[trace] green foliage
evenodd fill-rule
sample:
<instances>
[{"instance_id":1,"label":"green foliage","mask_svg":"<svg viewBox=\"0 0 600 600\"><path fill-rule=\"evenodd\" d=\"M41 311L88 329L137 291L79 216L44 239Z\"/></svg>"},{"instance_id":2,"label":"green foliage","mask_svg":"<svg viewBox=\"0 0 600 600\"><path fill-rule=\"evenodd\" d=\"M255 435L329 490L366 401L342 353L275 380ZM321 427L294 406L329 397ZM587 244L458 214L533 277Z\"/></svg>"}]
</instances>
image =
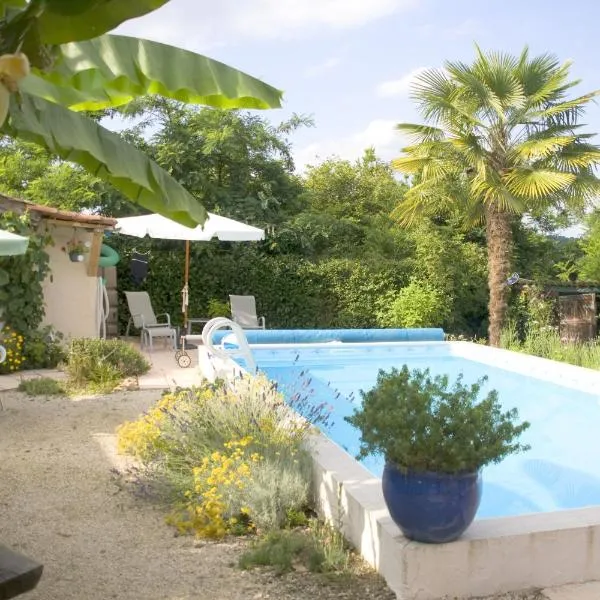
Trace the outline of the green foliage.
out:
<instances>
[{"instance_id":1,"label":"green foliage","mask_svg":"<svg viewBox=\"0 0 600 600\"><path fill-rule=\"evenodd\" d=\"M582 280L593 281L600 281L600 212L596 211L589 216L586 224L587 229L580 243L583 254L579 261L579 275Z\"/></svg>"},{"instance_id":2,"label":"green foliage","mask_svg":"<svg viewBox=\"0 0 600 600\"><path fill-rule=\"evenodd\" d=\"M246 377L231 383L219 382L167 395L138 420L121 425L118 430L118 451L136 456L144 466L139 478L140 484L174 506L174 514L169 521L183 531L194 530L197 534L218 537L235 530L241 514L253 528L263 532L285 526L291 514L299 514L309 504L311 484L311 458L303 446L313 426L288 405L272 383L263 377ZM328 414L318 407L307 410L314 423L326 420ZM189 513L191 509L200 511L202 519L197 519L198 511L189 521L180 515ZM307 400L299 399L292 405L301 410Z\"/></svg>"},{"instance_id":3,"label":"green foliage","mask_svg":"<svg viewBox=\"0 0 600 600\"><path fill-rule=\"evenodd\" d=\"M229 108L270 108L280 106L282 92L231 67L192 52L151 41L126 36L103 35L121 23L156 10L169 0L131 0L124 4L118 0L69 2L62 0L33 0L29 2L12 2L0 23L0 54L23 52L33 68L29 75L20 79L18 92L11 99L7 117L0 125L6 135L38 144L64 160L74 161L112 184L135 203L189 225L203 222L206 215L204 208L176 179L122 138L81 113L86 110L102 110L124 105L139 97L152 94L190 103Z\"/></svg>"},{"instance_id":4,"label":"green foliage","mask_svg":"<svg viewBox=\"0 0 600 600\"><path fill-rule=\"evenodd\" d=\"M212 319L218 317L230 317L231 313L230 309L230 305L226 302L212 298L208 303L207 316Z\"/></svg>"},{"instance_id":5,"label":"green foliage","mask_svg":"<svg viewBox=\"0 0 600 600\"><path fill-rule=\"evenodd\" d=\"M258 566L272 566L277 574L281 574L293 571L296 564L302 564L312 572L328 573L332 572L345 573L349 571L350 561L350 554L348 546L343 536L339 531L328 524L320 522L316 519L310 519L308 530L291 530L273 531L257 540L252 547L243 553L239 560L240 569L248 569Z\"/></svg>"},{"instance_id":6,"label":"green foliage","mask_svg":"<svg viewBox=\"0 0 600 600\"><path fill-rule=\"evenodd\" d=\"M9 212L5 212L0 215L0 228L25 236L29 238L28 250L24 255L0 257L0 274L4 274L5 284L0 286L0 320L6 323L25 339L22 351L23 362L19 366L24 369L53 368L64 358L60 334L54 333L50 327L41 327L44 316L43 282L50 272L48 255L44 248L52 242L49 235L40 232L31 222L29 214L19 215Z\"/></svg>"},{"instance_id":7,"label":"green foliage","mask_svg":"<svg viewBox=\"0 0 600 600\"><path fill-rule=\"evenodd\" d=\"M293 173L292 151L287 135L299 127L310 124L309 120L295 116L276 127L260 116L244 112L210 109L194 110L173 102L168 102L156 97L151 97L137 103L137 111L141 112L142 120L129 135L160 165L167 170L193 194L202 200L203 204L208 210L259 225L280 223L287 214L292 214L300 208L298 197L301 190L301 183Z\"/></svg>"},{"instance_id":8,"label":"green foliage","mask_svg":"<svg viewBox=\"0 0 600 600\"><path fill-rule=\"evenodd\" d=\"M48 205L67 210L78 212L84 209L95 209L100 202L101 181L78 166L54 160L46 150L34 144L5 138L0 145L0 183L3 193L9 195L29 200L38 204Z\"/></svg>"},{"instance_id":9,"label":"green foliage","mask_svg":"<svg viewBox=\"0 0 600 600\"><path fill-rule=\"evenodd\" d=\"M450 225L438 225L424 220L409 231L410 239L414 247L414 277L440 293L443 297L440 307L441 319L436 319L446 330L458 333L481 335L486 328L488 293L486 255L481 243L469 240L466 235Z\"/></svg>"},{"instance_id":10,"label":"green foliage","mask_svg":"<svg viewBox=\"0 0 600 600\"><path fill-rule=\"evenodd\" d=\"M60 382L54 379L47 377L40 377L32 379L23 380L19 383L18 390L24 392L29 396L47 396L66 395L66 391L64 385Z\"/></svg>"},{"instance_id":11,"label":"green foliage","mask_svg":"<svg viewBox=\"0 0 600 600\"><path fill-rule=\"evenodd\" d=\"M600 148L590 142L590 135L583 132L579 121L586 107L599 92L595 91L575 98L568 98L567 94L576 83L569 80L569 63L560 64L554 56L547 54L531 58L527 47L517 57L500 52L484 52L477 47L475 60L470 64L458 61L447 61L442 69L430 69L417 76L413 95L425 124L402 123L397 128L411 139L402 156L391 163L402 173L413 178L413 184L393 213L403 224L410 225L423 216L438 218L442 216L458 219L466 226L485 224L489 266L489 337L491 345L497 345L506 318L507 292L505 282L511 271L512 227L513 216L533 212L537 217L548 212L581 211L584 206L592 204L597 196L600 184L595 172L600 160Z\"/></svg>"},{"instance_id":12,"label":"green foliage","mask_svg":"<svg viewBox=\"0 0 600 600\"><path fill-rule=\"evenodd\" d=\"M577 276L577 263L582 255L578 240L542 234L528 227L517 225L513 228L514 242L514 270L520 274L521 278L528 279L544 283L557 280L562 281L568 281Z\"/></svg>"},{"instance_id":13,"label":"green foliage","mask_svg":"<svg viewBox=\"0 0 600 600\"><path fill-rule=\"evenodd\" d=\"M5 212L0 215L0 228L25 236L29 237L28 251L24 255L0 257L0 269L8 274L8 283L0 288L0 305L4 310L2 317L11 327L24 335L31 331L35 331L41 324L44 314L44 304L42 283L49 272L49 258L44 248L51 240L48 235L37 232L32 225L28 215L19 215L9 212Z\"/></svg>"},{"instance_id":14,"label":"green foliage","mask_svg":"<svg viewBox=\"0 0 600 600\"><path fill-rule=\"evenodd\" d=\"M55 332L52 327L46 326L29 332L26 337L26 343L24 347L25 362L22 368L29 369L50 369L55 367L66 360L66 354L63 343L63 336L59 332Z\"/></svg>"},{"instance_id":15,"label":"green foliage","mask_svg":"<svg viewBox=\"0 0 600 600\"><path fill-rule=\"evenodd\" d=\"M593 174L594 167L600 162L600 148L590 143L587 135L582 132L578 122L586 106L597 95L597 91L570 100L566 96L573 84L569 79L569 63L560 64L557 58L548 54L531 58L526 47L518 57L496 52L484 52L477 48L475 60L471 64L447 61L443 69L431 69L418 76L413 95L426 124L400 124L399 129L411 137L411 143L393 164L400 172L417 178L397 212L406 221L412 221L417 214L459 214L467 221L478 223L493 209L505 213L523 214L529 209L540 211L542 207L577 208L596 197L599 182Z\"/></svg>"},{"instance_id":16,"label":"green foliage","mask_svg":"<svg viewBox=\"0 0 600 600\"><path fill-rule=\"evenodd\" d=\"M150 370L150 365L138 350L126 342L118 339L107 340L82 338L72 340L67 357L66 368L70 386L77 389L82 389L99 392L111 392L124 378L142 375Z\"/></svg>"},{"instance_id":17,"label":"green foliage","mask_svg":"<svg viewBox=\"0 0 600 600\"><path fill-rule=\"evenodd\" d=\"M375 310L378 301L387 291L401 288L408 281L408 267L392 261L332 259L313 262L293 256L267 256L254 246L226 244L222 250L218 243L192 245L192 256L190 270L190 316L207 315L209 301L214 298L226 298L231 294L250 294L256 297L258 314L265 315L270 328L373 327L377 325ZM166 243L163 250L152 250L149 256L150 275L141 288L148 291L158 312L169 312L175 322L181 318L181 307L177 294L173 294L175 273L180 273L183 286L183 249L181 244L171 244L171 251ZM131 280L128 258L134 246L140 249L140 244L113 236L111 243L123 258L117 267L119 291L137 289ZM119 313L123 330L129 317L124 295L119 294Z\"/></svg>"},{"instance_id":18,"label":"green foliage","mask_svg":"<svg viewBox=\"0 0 600 600\"><path fill-rule=\"evenodd\" d=\"M526 422L517 425L518 413L516 408L503 413L496 390L490 391L486 397L480 400L479 395L487 377L469 386L462 383L462 375L450 386L448 376L431 377L428 369L410 371L405 364L401 370L393 369L389 372L379 371L376 387L366 392L361 391L362 407L345 419L361 431L361 458L374 453L383 454L386 460L406 469L442 473L474 472L488 464L500 462L505 456L530 449L516 440L530 425Z\"/></svg>"},{"instance_id":19,"label":"green foliage","mask_svg":"<svg viewBox=\"0 0 600 600\"><path fill-rule=\"evenodd\" d=\"M299 532L283 530L270 532L258 541L239 558L239 568L248 569L258 566L272 566L277 574L283 574L294 570L293 565L302 554L310 556L315 550L311 539Z\"/></svg>"},{"instance_id":20,"label":"green foliage","mask_svg":"<svg viewBox=\"0 0 600 600\"><path fill-rule=\"evenodd\" d=\"M600 345L596 340L585 342L562 342L559 333L554 328L536 329L528 331L523 338L513 322L509 322L508 326L504 329L501 342L502 347L509 350L520 352L596 370L600 369Z\"/></svg>"},{"instance_id":21,"label":"green foliage","mask_svg":"<svg viewBox=\"0 0 600 600\"><path fill-rule=\"evenodd\" d=\"M389 298L388 302L378 312L378 322L383 327L401 328L438 327L442 326L450 311L442 293L428 282L413 279L406 287L402 288L398 294Z\"/></svg>"},{"instance_id":22,"label":"green foliage","mask_svg":"<svg viewBox=\"0 0 600 600\"><path fill-rule=\"evenodd\" d=\"M523 339L531 334L535 335L537 332L550 331L557 331L559 320L557 299L546 292L540 287L533 285L524 285L513 290L513 300L509 312L509 322L514 328L519 339Z\"/></svg>"},{"instance_id":23,"label":"green foliage","mask_svg":"<svg viewBox=\"0 0 600 600\"><path fill-rule=\"evenodd\" d=\"M305 200L312 211L319 214L325 214L363 224L368 223L371 218L380 215L388 215L402 199L407 188L405 184L398 182L394 177L389 165L376 157L373 148L366 150L362 158L354 162L336 159L327 159L319 165L309 167L305 179Z\"/></svg>"}]
</instances>

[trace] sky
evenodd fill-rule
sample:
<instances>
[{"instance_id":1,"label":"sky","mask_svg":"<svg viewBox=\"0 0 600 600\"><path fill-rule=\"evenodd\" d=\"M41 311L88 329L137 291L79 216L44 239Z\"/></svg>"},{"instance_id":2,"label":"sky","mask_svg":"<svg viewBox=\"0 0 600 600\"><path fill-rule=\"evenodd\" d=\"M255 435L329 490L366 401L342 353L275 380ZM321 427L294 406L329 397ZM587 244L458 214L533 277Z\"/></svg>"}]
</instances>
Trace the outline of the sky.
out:
<instances>
[{"instance_id":1,"label":"sky","mask_svg":"<svg viewBox=\"0 0 600 600\"><path fill-rule=\"evenodd\" d=\"M155 12L122 25L117 32L180 46L206 55L249 73L284 91L284 108L263 112L275 125L295 113L313 116L316 127L295 132L292 138L297 169L303 170L307 164L315 164L332 155L351 159L358 158L366 147L373 145L381 158L388 160L399 154L404 142L394 127L396 123L420 121L409 95L412 78L423 68L442 67L445 60L473 60L475 42L483 49L519 53L526 44L532 54L553 53L562 61L573 60L572 77L583 81L574 93L600 89L600 70L598 66L600 4L599 0L576 0L571 8L544 0L329 0L172 0ZM591 105L584 119L591 133L600 132L600 105Z\"/></svg>"}]
</instances>

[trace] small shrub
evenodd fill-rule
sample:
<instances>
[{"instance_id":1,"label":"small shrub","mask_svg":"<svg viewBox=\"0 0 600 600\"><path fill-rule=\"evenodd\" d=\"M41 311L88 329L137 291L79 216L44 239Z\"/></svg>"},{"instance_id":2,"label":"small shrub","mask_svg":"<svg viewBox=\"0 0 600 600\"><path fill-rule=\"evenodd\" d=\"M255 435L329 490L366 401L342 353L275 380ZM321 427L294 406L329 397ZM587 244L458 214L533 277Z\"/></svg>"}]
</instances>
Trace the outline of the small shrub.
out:
<instances>
[{"instance_id":1,"label":"small shrub","mask_svg":"<svg viewBox=\"0 0 600 600\"><path fill-rule=\"evenodd\" d=\"M204 458L199 466L192 469L193 478L192 485L184 493L185 500L168 519L168 523L174 525L181 533L192 531L199 537L220 538L239 526L240 521L246 522L246 529L251 530L253 526L249 521L250 509L243 504L243 493L251 481L254 466L264 458L256 452L251 453L247 452L247 447L252 441L251 437L225 443L223 451L216 451Z\"/></svg>"},{"instance_id":2,"label":"small shrub","mask_svg":"<svg viewBox=\"0 0 600 600\"><path fill-rule=\"evenodd\" d=\"M24 369L53 369L66 360L66 353L62 344L63 336L48 326L29 333L25 336L24 352Z\"/></svg>"},{"instance_id":3,"label":"small shrub","mask_svg":"<svg viewBox=\"0 0 600 600\"><path fill-rule=\"evenodd\" d=\"M5 325L0 332L0 345L3 345L6 351L6 359L4 363L0 364L0 373L8 373L17 371L23 369L24 359L23 350L24 342L24 338L21 334L10 327Z\"/></svg>"},{"instance_id":4,"label":"small shrub","mask_svg":"<svg viewBox=\"0 0 600 600\"><path fill-rule=\"evenodd\" d=\"M308 537L300 532L283 530L284 531L272 531L258 541L240 557L239 564L240 568L247 569L258 566L272 566L277 574L283 574L292 571L294 562L300 555L314 549L312 542Z\"/></svg>"},{"instance_id":5,"label":"small shrub","mask_svg":"<svg viewBox=\"0 0 600 600\"><path fill-rule=\"evenodd\" d=\"M478 398L486 377L469 386L462 383L462 375L450 386L448 376L431 377L428 369L410 371L405 364L401 370L380 371L374 388L367 392L361 391L362 406L345 420L361 430L361 446L359 459L371 454L383 454L387 460L402 468L441 473L473 472L490 463L497 463L507 456L530 448L515 441L529 426L528 421L517 425L518 413L516 409L504 412L494 389L483 400Z\"/></svg>"},{"instance_id":6,"label":"small shrub","mask_svg":"<svg viewBox=\"0 0 600 600\"><path fill-rule=\"evenodd\" d=\"M313 541L315 550L312 556L312 565L308 565L311 571L330 572L344 572L349 569L350 561L350 553L348 544L340 530L329 523L323 522L316 519L311 519L309 526L309 531Z\"/></svg>"},{"instance_id":7,"label":"small shrub","mask_svg":"<svg viewBox=\"0 0 600 600\"><path fill-rule=\"evenodd\" d=\"M425 281L412 280L407 286L403 288L395 295L387 297L378 313L378 322L382 327L403 328L437 327L441 326L449 315L450 309L441 291Z\"/></svg>"},{"instance_id":8,"label":"small shrub","mask_svg":"<svg viewBox=\"0 0 600 600\"><path fill-rule=\"evenodd\" d=\"M243 377L230 384L219 382L213 384L205 383L197 389L179 391L163 398L156 407L133 424L125 423L118 429L120 450L147 460L176 455L196 466L206 454L222 448L224 444L232 440L251 437L258 448L296 448L306 437L312 426L309 422L300 418L286 402L276 386L263 377ZM313 422L325 420L328 414L325 408L311 411L303 405L304 412L312 414ZM161 414L163 410L170 416L167 420ZM176 451L175 448L185 449L185 453ZM297 399L296 404L302 404L303 400ZM155 451L150 447L155 444Z\"/></svg>"},{"instance_id":9,"label":"small shrub","mask_svg":"<svg viewBox=\"0 0 600 600\"><path fill-rule=\"evenodd\" d=\"M150 365L139 351L126 342L116 339L110 340L81 338L72 340L67 358L66 368L71 385L77 388L83 388L101 392L112 391L124 378L141 375L149 371Z\"/></svg>"},{"instance_id":10,"label":"small shrub","mask_svg":"<svg viewBox=\"0 0 600 600\"><path fill-rule=\"evenodd\" d=\"M207 314L209 318L224 317L231 317L230 307L228 303L221 301L217 299L211 299L208 304Z\"/></svg>"},{"instance_id":11,"label":"small shrub","mask_svg":"<svg viewBox=\"0 0 600 600\"><path fill-rule=\"evenodd\" d=\"M303 564L309 571L322 573L345 572L349 571L351 554L347 543L340 532L328 524L312 518L305 530L274 530L261 537L240 557L239 564L240 568L247 569L257 566L272 566L277 574L293 571L295 564Z\"/></svg>"},{"instance_id":12,"label":"small shrub","mask_svg":"<svg viewBox=\"0 0 600 600\"><path fill-rule=\"evenodd\" d=\"M24 392L30 396L42 396L65 395L66 391L62 383L51 378L47 377L41 377L27 380L23 380L19 383L18 390Z\"/></svg>"},{"instance_id":13,"label":"small shrub","mask_svg":"<svg viewBox=\"0 0 600 600\"><path fill-rule=\"evenodd\" d=\"M119 451L133 455L142 461L144 468L137 478L138 487L152 490L157 497L175 507L168 521L182 532L188 531L200 536L219 537L228 533L246 533L250 530L266 531L287 525L290 514L297 514L304 510L310 500L311 482L311 458L303 446L313 426L291 408L273 384L262 377L243 377L230 384L222 382L204 384L198 388L164 395L158 403L136 421L122 424L117 430ZM328 416L321 407L310 408L308 401L298 398L294 401L317 421Z\"/></svg>"},{"instance_id":14,"label":"small shrub","mask_svg":"<svg viewBox=\"0 0 600 600\"><path fill-rule=\"evenodd\" d=\"M262 460L254 467L251 478L243 493L244 501L248 508L253 523L258 531L267 531L283 527L289 523L289 514L300 514L309 502L311 489L312 460L309 454L301 448L288 448L280 445L273 448L264 448Z\"/></svg>"}]
</instances>

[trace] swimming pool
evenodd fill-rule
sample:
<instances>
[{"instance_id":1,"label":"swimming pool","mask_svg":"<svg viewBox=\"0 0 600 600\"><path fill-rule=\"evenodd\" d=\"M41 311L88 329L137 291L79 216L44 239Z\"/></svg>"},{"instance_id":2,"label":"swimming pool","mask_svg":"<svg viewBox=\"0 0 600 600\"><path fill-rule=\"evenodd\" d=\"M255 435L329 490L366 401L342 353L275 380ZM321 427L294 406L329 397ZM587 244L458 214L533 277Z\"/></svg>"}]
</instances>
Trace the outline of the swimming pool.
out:
<instances>
[{"instance_id":1,"label":"swimming pool","mask_svg":"<svg viewBox=\"0 0 600 600\"><path fill-rule=\"evenodd\" d=\"M359 450L359 432L343 419L360 400L360 389L369 390L375 383L378 370L407 365L411 368L430 368L433 375L446 374L453 378L463 372L465 383L472 383L486 374L489 380L483 392L496 388L504 408L518 407L520 419L531 421L531 426L521 439L533 448L527 453L509 457L499 464L486 467L483 472L483 496L477 518L504 517L600 505L600 445L596 442L600 431L600 395L551 381L551 372L547 378L533 377L519 371L518 365L493 366L488 359L479 361L475 351L467 358L456 351L455 344L441 343L324 344L288 346L253 346L253 352L259 368L278 384L288 399L295 394L308 395L317 402L326 402L332 406L332 423L324 433L354 457ZM382 476L383 457L370 457L360 462L374 475Z\"/></svg>"}]
</instances>

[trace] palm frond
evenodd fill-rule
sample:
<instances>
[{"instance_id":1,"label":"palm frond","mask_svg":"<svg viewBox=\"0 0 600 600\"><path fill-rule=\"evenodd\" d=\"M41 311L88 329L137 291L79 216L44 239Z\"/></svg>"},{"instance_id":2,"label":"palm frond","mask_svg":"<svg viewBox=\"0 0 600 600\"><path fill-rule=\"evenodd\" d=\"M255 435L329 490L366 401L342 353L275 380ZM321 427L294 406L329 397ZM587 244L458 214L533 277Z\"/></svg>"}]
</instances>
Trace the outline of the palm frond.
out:
<instances>
[{"instance_id":1,"label":"palm frond","mask_svg":"<svg viewBox=\"0 0 600 600\"><path fill-rule=\"evenodd\" d=\"M529 161L536 160L540 158L544 158L554 153L558 150L571 144L576 140L576 136L556 136L552 137L545 137L534 139L530 138L517 145L511 150L511 154L517 162L522 161Z\"/></svg>"},{"instance_id":2,"label":"palm frond","mask_svg":"<svg viewBox=\"0 0 600 600\"><path fill-rule=\"evenodd\" d=\"M420 124L401 123L396 125L396 129L407 135L412 142L417 142L417 143L443 140L445 136L444 130L436 127Z\"/></svg>"},{"instance_id":3,"label":"palm frond","mask_svg":"<svg viewBox=\"0 0 600 600\"><path fill-rule=\"evenodd\" d=\"M575 181L576 177L573 173L563 172L548 169L514 168L503 174L502 178L507 190L515 196L523 199L536 200L540 200L565 189Z\"/></svg>"}]
</instances>

